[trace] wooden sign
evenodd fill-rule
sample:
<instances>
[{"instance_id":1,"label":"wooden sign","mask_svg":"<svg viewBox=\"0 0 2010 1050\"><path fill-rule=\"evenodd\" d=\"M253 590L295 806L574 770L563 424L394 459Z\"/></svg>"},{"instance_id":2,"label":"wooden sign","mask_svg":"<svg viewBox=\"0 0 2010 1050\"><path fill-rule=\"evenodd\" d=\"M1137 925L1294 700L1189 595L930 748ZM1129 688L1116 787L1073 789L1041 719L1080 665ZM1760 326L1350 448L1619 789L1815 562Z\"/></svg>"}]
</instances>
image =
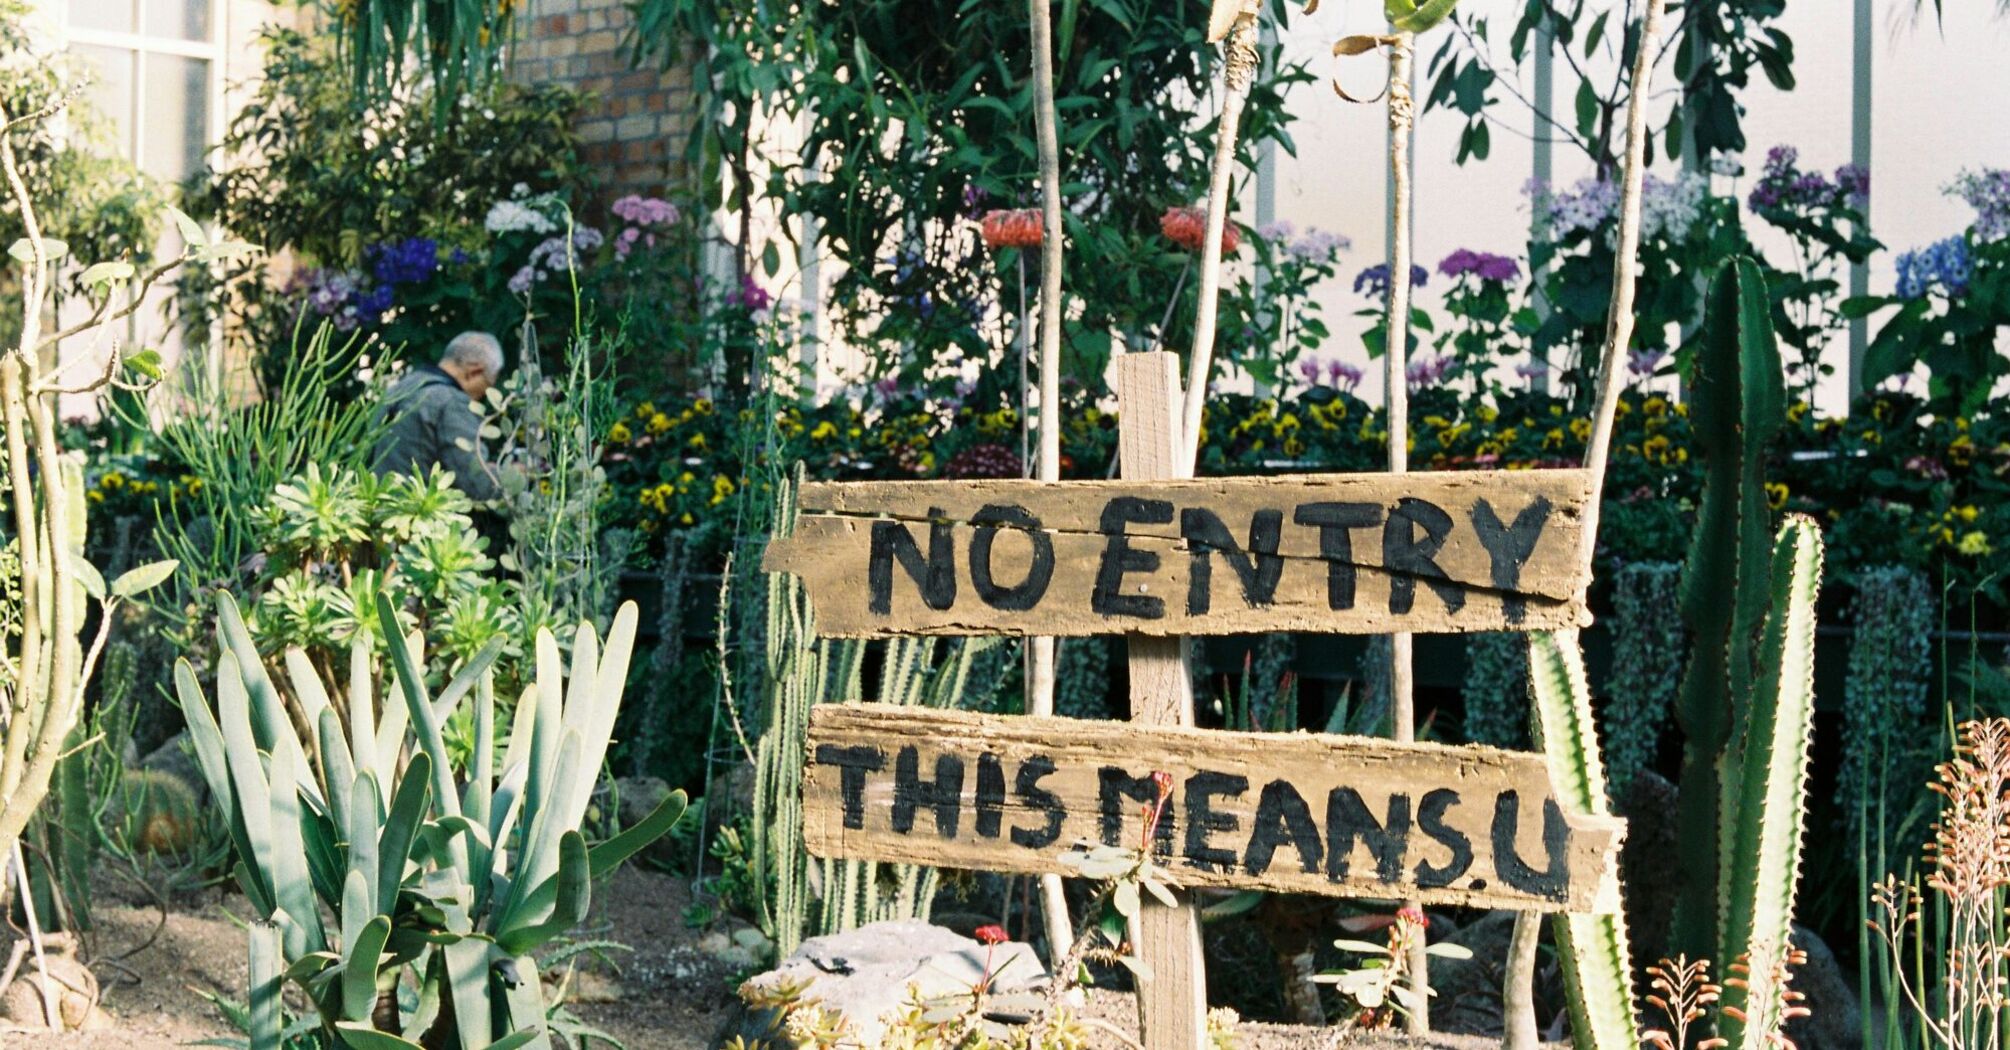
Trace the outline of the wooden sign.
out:
<instances>
[{"instance_id":1,"label":"wooden sign","mask_svg":"<svg viewBox=\"0 0 2010 1050\"><path fill-rule=\"evenodd\" d=\"M1079 844L1142 845L1146 807L1157 797L1153 773L1170 773L1173 793L1154 834L1154 850L1180 884L1548 911L1611 912L1618 907L1617 854L1624 822L1564 812L1552 789L1540 754L1311 734L1261 734L1049 718L1027 719L891 705L818 705L811 710L803 791L803 831L810 854L987 870L1073 874L1059 857Z\"/></svg>"},{"instance_id":2,"label":"wooden sign","mask_svg":"<svg viewBox=\"0 0 2010 1050\"><path fill-rule=\"evenodd\" d=\"M926 634L1083 635L1126 632L1166 636L1292 631L1325 633L1450 632L1567 628L1586 625L1580 540L1590 476L1581 470L1213 478L1164 481L956 481L805 483L793 534L771 541L764 567L801 576L812 599L820 635L850 637Z\"/></svg>"}]
</instances>

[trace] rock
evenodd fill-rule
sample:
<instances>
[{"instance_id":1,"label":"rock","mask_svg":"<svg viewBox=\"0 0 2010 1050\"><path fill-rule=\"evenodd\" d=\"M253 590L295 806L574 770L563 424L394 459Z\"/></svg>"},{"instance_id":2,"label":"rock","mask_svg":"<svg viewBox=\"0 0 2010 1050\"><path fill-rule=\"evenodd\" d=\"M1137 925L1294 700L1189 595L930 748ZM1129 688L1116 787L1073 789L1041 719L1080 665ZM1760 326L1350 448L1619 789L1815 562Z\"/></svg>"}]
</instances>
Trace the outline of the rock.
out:
<instances>
[{"instance_id":1,"label":"rock","mask_svg":"<svg viewBox=\"0 0 2010 1050\"><path fill-rule=\"evenodd\" d=\"M188 731L184 730L139 760L139 768L153 770L173 776L182 781L193 794L198 805L207 805L209 800L208 784L194 756L193 748Z\"/></svg>"},{"instance_id":2,"label":"rock","mask_svg":"<svg viewBox=\"0 0 2010 1050\"><path fill-rule=\"evenodd\" d=\"M620 826L624 829L635 826L648 817L673 792L667 782L654 776L619 777L615 782L618 799L618 818Z\"/></svg>"},{"instance_id":3,"label":"rock","mask_svg":"<svg viewBox=\"0 0 2010 1050\"><path fill-rule=\"evenodd\" d=\"M992 993L1024 990L1045 980L1045 970L1030 945L1011 941L989 947L942 927L917 920L898 920L871 924L851 931L808 940L775 969L747 980L739 991L745 1008L725 1026L714 1045L724 1045L739 1035L749 1042L770 1037L799 1004L814 1003L827 1013L841 1014L848 1024L853 1045L878 1046L888 1019L916 996L923 998L967 994L984 978L988 954Z\"/></svg>"},{"instance_id":4,"label":"rock","mask_svg":"<svg viewBox=\"0 0 2010 1050\"><path fill-rule=\"evenodd\" d=\"M1471 959L1429 958L1430 985L1435 993L1431 1002L1431 1023L1435 1031L1498 1038L1502 1035L1501 989L1508 943L1512 933L1514 916L1510 911L1494 911L1445 937L1443 942L1457 944L1472 952Z\"/></svg>"},{"instance_id":5,"label":"rock","mask_svg":"<svg viewBox=\"0 0 2010 1050\"><path fill-rule=\"evenodd\" d=\"M1807 962L1793 971L1792 988L1807 997L1801 1004L1810 1011L1808 1016L1796 1019L1787 1026L1785 1034L1799 1050L1858 1050L1863 1046L1862 1015L1855 987L1840 966L1828 946L1812 931L1795 925L1792 937L1793 945L1806 954Z\"/></svg>"},{"instance_id":6,"label":"rock","mask_svg":"<svg viewBox=\"0 0 2010 1050\"><path fill-rule=\"evenodd\" d=\"M53 933L44 938L44 959L47 969L45 986L43 970L38 967L32 953L22 952L17 976L0 994L0 1015L12 1026L41 1031L49 1031L44 987L55 1001L57 1019L62 1031L89 1031L110 1027L110 1020L98 1009L99 987L94 974L74 957L75 941L69 934Z\"/></svg>"}]
</instances>

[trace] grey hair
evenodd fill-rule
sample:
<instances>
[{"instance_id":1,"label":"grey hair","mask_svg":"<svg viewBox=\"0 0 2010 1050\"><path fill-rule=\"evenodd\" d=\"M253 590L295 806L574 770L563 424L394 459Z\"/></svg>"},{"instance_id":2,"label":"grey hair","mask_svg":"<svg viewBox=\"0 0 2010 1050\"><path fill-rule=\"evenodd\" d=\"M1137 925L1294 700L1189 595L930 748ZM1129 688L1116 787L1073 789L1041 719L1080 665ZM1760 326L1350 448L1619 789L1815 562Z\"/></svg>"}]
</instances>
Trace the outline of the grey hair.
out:
<instances>
[{"instance_id":1,"label":"grey hair","mask_svg":"<svg viewBox=\"0 0 2010 1050\"><path fill-rule=\"evenodd\" d=\"M492 380L500 377L505 364L501 344L492 334L479 331L468 331L455 336L446 346L440 357L440 364L452 364L480 366Z\"/></svg>"}]
</instances>

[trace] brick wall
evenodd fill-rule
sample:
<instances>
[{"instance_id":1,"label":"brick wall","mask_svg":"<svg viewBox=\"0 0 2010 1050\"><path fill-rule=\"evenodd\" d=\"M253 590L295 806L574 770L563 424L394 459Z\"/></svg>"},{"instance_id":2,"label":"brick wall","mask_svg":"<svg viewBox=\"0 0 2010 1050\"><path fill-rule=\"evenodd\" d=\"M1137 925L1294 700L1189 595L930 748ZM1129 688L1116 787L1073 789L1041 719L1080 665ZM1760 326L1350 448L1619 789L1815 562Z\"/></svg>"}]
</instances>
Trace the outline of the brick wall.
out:
<instances>
[{"instance_id":1,"label":"brick wall","mask_svg":"<svg viewBox=\"0 0 2010 1050\"><path fill-rule=\"evenodd\" d=\"M656 64L633 67L627 44L634 19L626 0L532 0L518 29L508 75L525 84L560 84L593 95L578 125L585 160L596 169L603 198L608 200L630 193L684 196L682 157L692 119L691 68L681 63L666 71Z\"/></svg>"}]
</instances>

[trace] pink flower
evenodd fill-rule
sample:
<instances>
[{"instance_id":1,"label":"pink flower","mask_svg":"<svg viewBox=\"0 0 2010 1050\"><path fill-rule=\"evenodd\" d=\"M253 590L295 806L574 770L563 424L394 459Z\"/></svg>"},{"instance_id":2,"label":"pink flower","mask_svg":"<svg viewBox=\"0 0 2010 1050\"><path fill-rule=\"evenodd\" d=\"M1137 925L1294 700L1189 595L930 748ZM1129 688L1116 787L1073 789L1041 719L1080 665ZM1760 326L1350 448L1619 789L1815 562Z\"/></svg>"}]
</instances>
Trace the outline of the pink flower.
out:
<instances>
[{"instance_id":1,"label":"pink flower","mask_svg":"<svg viewBox=\"0 0 2010 1050\"><path fill-rule=\"evenodd\" d=\"M1001 925L989 924L977 928L974 932L975 939L987 945L994 945L1008 941L1009 937L1007 932Z\"/></svg>"},{"instance_id":2,"label":"pink flower","mask_svg":"<svg viewBox=\"0 0 2010 1050\"><path fill-rule=\"evenodd\" d=\"M1042 216L1038 209L1026 208L1022 209L1001 209L987 212L981 220L981 236L986 246L993 249L1006 248L1032 248L1040 246L1043 240Z\"/></svg>"}]
</instances>

